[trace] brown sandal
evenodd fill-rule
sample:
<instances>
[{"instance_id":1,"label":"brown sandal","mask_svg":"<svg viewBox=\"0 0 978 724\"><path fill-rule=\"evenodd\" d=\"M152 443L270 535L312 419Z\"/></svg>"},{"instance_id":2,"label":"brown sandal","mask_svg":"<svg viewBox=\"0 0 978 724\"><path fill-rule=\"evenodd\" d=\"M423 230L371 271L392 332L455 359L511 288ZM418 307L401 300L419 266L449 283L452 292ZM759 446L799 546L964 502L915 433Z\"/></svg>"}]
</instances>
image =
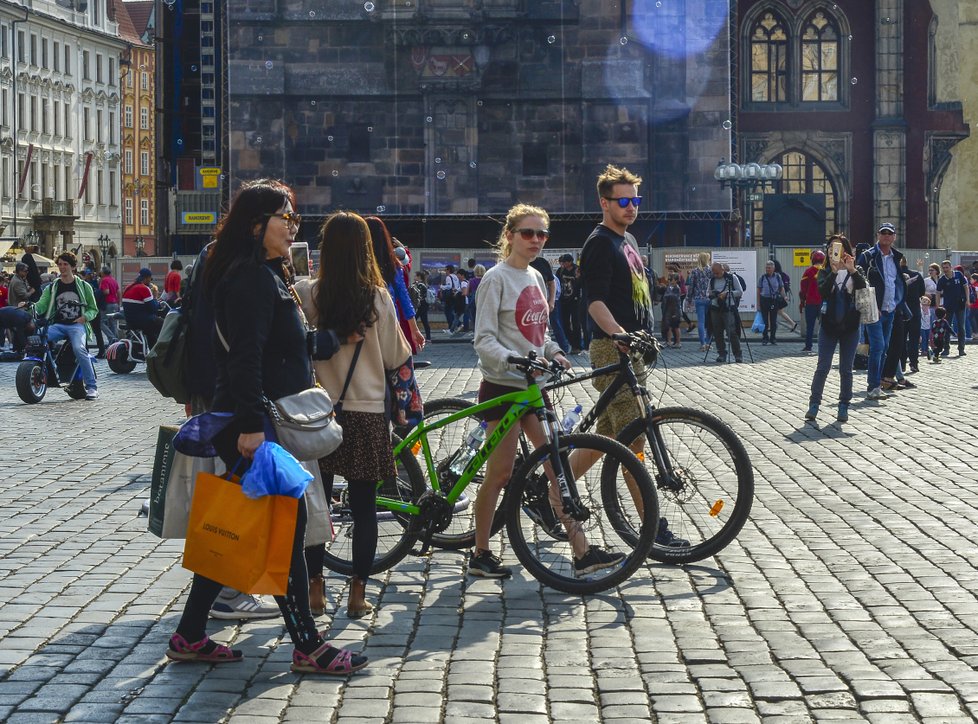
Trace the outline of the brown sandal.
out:
<instances>
[{"instance_id":1,"label":"brown sandal","mask_svg":"<svg viewBox=\"0 0 978 724\"><path fill-rule=\"evenodd\" d=\"M350 580L350 588L348 600L347 615L349 618L356 619L362 618L371 614L374 610L374 606L365 600L365 593L366 581L354 576Z\"/></svg>"}]
</instances>

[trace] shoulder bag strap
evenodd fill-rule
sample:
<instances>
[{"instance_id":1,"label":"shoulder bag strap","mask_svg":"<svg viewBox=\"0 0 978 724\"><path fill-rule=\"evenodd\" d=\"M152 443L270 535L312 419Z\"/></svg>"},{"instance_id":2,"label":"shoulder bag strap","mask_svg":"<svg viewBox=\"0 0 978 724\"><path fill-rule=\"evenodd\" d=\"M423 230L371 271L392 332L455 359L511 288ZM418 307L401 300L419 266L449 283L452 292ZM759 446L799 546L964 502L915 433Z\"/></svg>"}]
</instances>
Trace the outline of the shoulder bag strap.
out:
<instances>
[{"instance_id":1,"label":"shoulder bag strap","mask_svg":"<svg viewBox=\"0 0 978 724\"><path fill-rule=\"evenodd\" d=\"M363 340L360 340L356 346L341 394L338 399L334 402L334 409L337 411L341 411L343 402L352 378L356 364L358 360L363 344Z\"/></svg>"}]
</instances>

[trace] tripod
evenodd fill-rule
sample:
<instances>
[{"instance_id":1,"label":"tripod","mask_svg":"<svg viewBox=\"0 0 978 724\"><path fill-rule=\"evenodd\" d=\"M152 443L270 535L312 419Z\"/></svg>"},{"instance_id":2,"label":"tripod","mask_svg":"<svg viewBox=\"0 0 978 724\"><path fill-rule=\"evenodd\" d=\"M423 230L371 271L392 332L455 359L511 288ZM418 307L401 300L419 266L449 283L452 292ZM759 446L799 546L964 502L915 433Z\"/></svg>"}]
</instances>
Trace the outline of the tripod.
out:
<instances>
[{"instance_id":1,"label":"tripod","mask_svg":"<svg viewBox=\"0 0 978 724\"><path fill-rule=\"evenodd\" d=\"M734 326L747 351L750 358L750 363L754 362L752 351L747 335L739 318L739 312L735 309L727 309L726 313L735 317L736 319ZM710 333L708 339L707 349L702 362L706 364L711 351L714 339L714 334L713 325L710 323ZM712 313L712 310L708 310L708 315ZM726 361L729 363L729 354Z\"/></svg>"}]
</instances>

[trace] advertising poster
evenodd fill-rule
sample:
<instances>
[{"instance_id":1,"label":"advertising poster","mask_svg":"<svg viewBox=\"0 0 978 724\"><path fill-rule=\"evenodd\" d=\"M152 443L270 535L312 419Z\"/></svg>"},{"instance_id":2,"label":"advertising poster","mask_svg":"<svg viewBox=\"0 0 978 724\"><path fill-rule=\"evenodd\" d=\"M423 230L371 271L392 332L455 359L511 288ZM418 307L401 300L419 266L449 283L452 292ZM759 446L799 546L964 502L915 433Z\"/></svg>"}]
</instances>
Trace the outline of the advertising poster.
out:
<instances>
[{"instance_id":1,"label":"advertising poster","mask_svg":"<svg viewBox=\"0 0 978 724\"><path fill-rule=\"evenodd\" d=\"M684 283L688 278L690 271L698 265L698 260L699 252L674 252L666 251L664 254L664 269L655 271L661 275L660 282L667 278L669 273L679 273Z\"/></svg>"},{"instance_id":2,"label":"advertising poster","mask_svg":"<svg viewBox=\"0 0 978 724\"><path fill-rule=\"evenodd\" d=\"M756 249L735 250L720 249L712 251L712 261L729 265L730 271L739 276L744 280L746 288L742 297L739 310L743 312L753 313L757 311L757 253Z\"/></svg>"}]
</instances>

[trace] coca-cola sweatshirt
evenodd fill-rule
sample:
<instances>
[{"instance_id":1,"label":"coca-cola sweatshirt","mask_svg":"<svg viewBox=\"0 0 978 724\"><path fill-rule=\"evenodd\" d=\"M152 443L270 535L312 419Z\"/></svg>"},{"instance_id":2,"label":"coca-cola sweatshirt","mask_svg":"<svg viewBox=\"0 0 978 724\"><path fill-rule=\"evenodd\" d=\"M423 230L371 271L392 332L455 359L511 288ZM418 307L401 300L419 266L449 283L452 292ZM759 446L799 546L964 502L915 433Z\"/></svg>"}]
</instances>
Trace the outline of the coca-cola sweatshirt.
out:
<instances>
[{"instance_id":1,"label":"coca-cola sweatshirt","mask_svg":"<svg viewBox=\"0 0 978 724\"><path fill-rule=\"evenodd\" d=\"M542 276L534 268L518 269L502 261L486 272L476 292L476 316L474 346L479 358L479 367L484 379L497 384L526 389L525 376L506 361L509 355L525 356L531 350L551 360L560 349L556 342L552 341L547 332L549 312L546 289Z\"/></svg>"}]
</instances>

